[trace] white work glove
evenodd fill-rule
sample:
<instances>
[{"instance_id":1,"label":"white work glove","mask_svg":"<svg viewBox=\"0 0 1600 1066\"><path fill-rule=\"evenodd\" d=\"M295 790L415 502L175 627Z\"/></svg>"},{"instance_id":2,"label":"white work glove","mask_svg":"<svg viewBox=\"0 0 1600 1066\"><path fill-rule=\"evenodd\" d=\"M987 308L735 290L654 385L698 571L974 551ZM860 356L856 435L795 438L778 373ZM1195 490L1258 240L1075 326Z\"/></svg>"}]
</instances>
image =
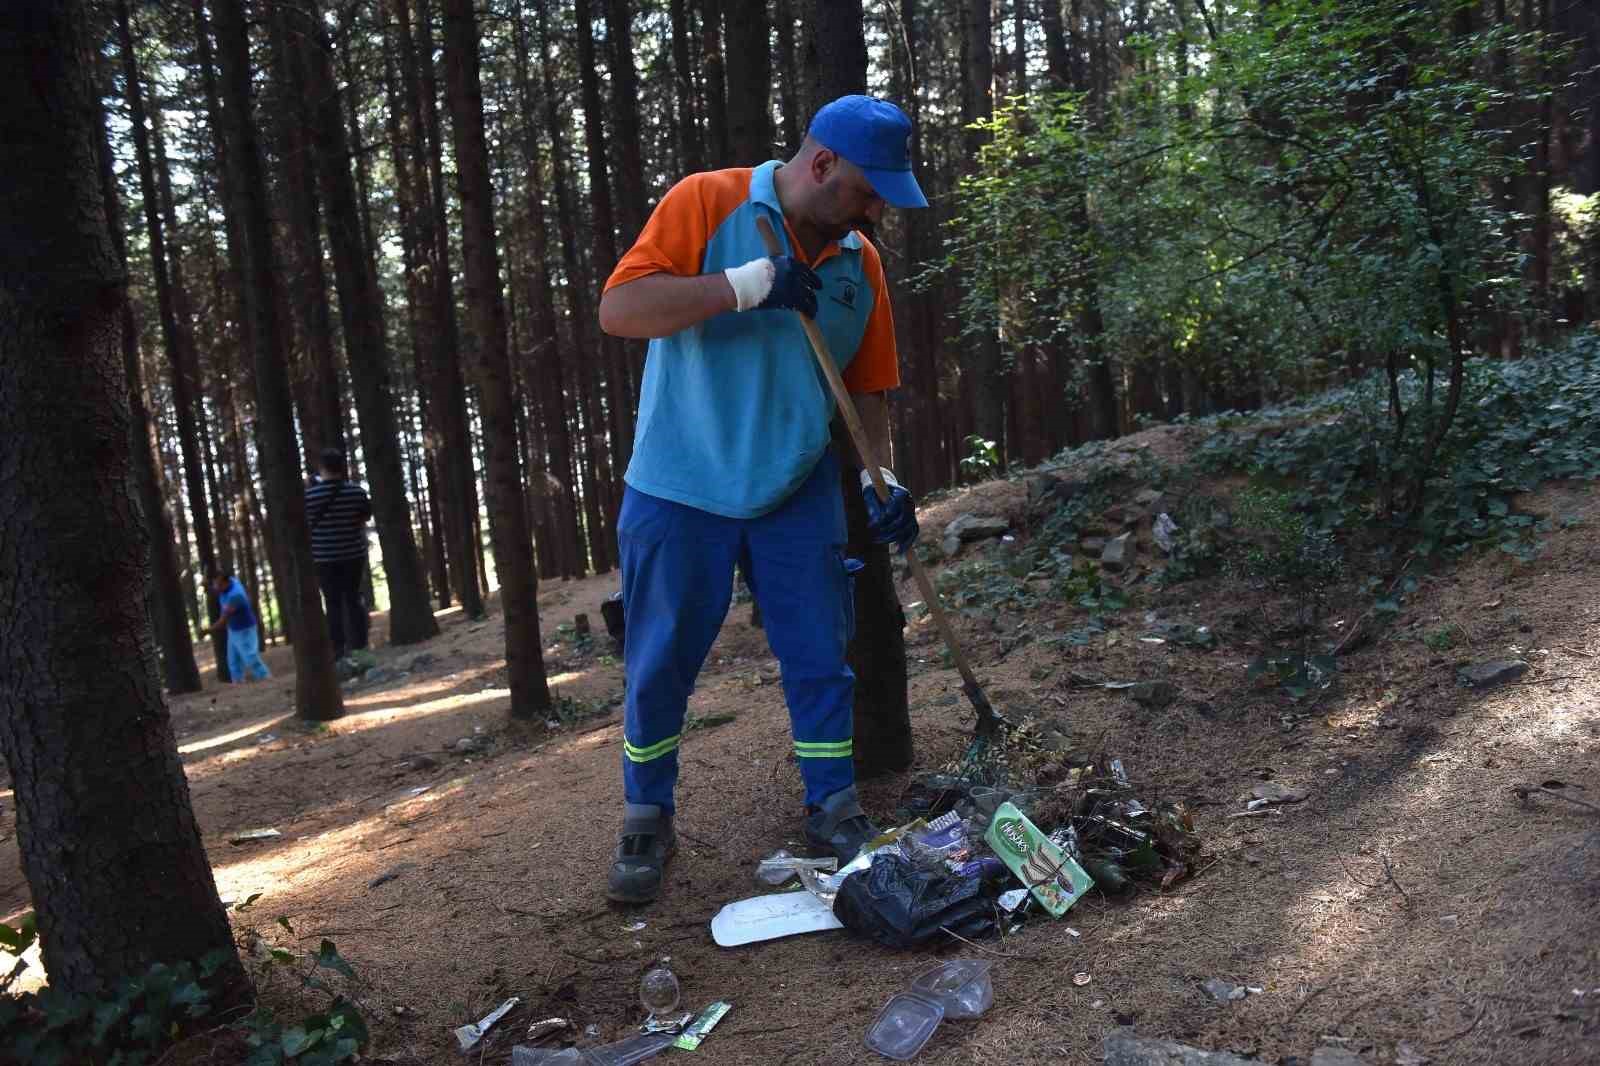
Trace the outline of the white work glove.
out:
<instances>
[{"instance_id":1,"label":"white work glove","mask_svg":"<svg viewBox=\"0 0 1600 1066\"><path fill-rule=\"evenodd\" d=\"M756 258L740 266L725 269L724 273L736 297L736 309L741 312L754 309L769 310L796 310L813 317L818 309L816 293L821 287L821 281L812 270L799 260L787 255Z\"/></svg>"}]
</instances>

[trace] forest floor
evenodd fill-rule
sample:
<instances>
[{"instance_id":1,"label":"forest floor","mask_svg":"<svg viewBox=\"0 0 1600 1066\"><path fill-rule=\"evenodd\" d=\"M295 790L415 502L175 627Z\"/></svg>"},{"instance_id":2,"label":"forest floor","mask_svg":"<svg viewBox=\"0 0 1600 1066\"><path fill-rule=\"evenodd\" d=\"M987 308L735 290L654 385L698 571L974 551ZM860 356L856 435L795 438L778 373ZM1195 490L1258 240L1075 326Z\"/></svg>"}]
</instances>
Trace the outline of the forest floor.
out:
<instances>
[{"instance_id":1,"label":"forest floor","mask_svg":"<svg viewBox=\"0 0 1600 1066\"><path fill-rule=\"evenodd\" d=\"M617 575L543 584L539 599L548 670L568 720L548 733L510 722L499 606L482 622L443 611L441 636L423 646L387 647L385 618L373 619L379 664L404 676L350 688L342 720L310 727L291 717L292 659L284 647L268 651L273 680L172 699L172 719L219 889L231 912L239 937L302 954L330 938L355 971L378 1062L462 1063L451 1032L515 994L524 1001L468 1060L502 1064L531 1021L558 1015L595 1034L581 1043L624 1038L641 1022L637 980L654 959L669 954L689 1010L726 998L733 1010L696 1054L702 1063L845 1063L879 1061L861 1039L880 1006L938 957L977 955L994 960L995 1006L978 1022L946 1022L917 1059L924 1063L1100 1063L1103 1037L1126 1024L1139 1034L1305 1066L1319 1047L1344 1048L1370 1063L1571 1064L1600 1062L1600 812L1544 794L1520 800L1512 785L1557 780L1588 802L1600 801L1600 500L1595 484L1553 483L1518 500L1519 509L1566 518L1532 563L1489 550L1427 575L1375 641L1342 657L1336 685L1299 703L1245 676L1260 633L1292 610L1282 597L1222 576L1157 589L1145 576L1160 559L1141 555L1124 609L1106 634L1083 645L1033 638L1082 625L1084 610L1063 600L957 620L990 698L1012 718L1050 718L1082 748L1119 756L1151 800L1179 799L1192 810L1206 847L1194 878L1117 901L1090 894L1059 922L1035 917L1013 936L919 952L888 951L835 930L726 950L713 945L708 924L722 904L761 892L752 875L759 856L798 842L802 808L775 662L743 606L732 611L691 700L692 716L733 715L731 722L684 735L679 803L681 842L662 900L634 912L609 908L602 890L620 816L621 674L599 615ZM916 766L863 784L863 806L889 824L912 776L960 758L973 718L924 614L908 626ZM1031 535L1023 484L994 481L923 507L926 536L962 512L1005 513L1022 543ZM1147 611L1211 626L1220 642L1212 651L1138 640ZM1305 788L1310 797L1275 816L1230 818L1264 779ZM1461 665L1516 656L1532 664L1521 680L1482 692L1457 683ZM29 906L6 802L0 908L12 920ZM1181 695L1154 711L1113 690L1077 687L1084 678L1171 681ZM1165 427L1117 442L1173 462L1193 440ZM313 1003L282 967L261 983L273 1004ZM1352 587L1335 602L1329 632L1343 632L1371 602ZM1211 977L1263 990L1224 1006L1200 988ZM579 611L593 619L595 639L580 643L570 626ZM282 836L234 845L229 838L259 827ZM962 561L1003 549L999 541L965 546Z\"/></svg>"}]
</instances>

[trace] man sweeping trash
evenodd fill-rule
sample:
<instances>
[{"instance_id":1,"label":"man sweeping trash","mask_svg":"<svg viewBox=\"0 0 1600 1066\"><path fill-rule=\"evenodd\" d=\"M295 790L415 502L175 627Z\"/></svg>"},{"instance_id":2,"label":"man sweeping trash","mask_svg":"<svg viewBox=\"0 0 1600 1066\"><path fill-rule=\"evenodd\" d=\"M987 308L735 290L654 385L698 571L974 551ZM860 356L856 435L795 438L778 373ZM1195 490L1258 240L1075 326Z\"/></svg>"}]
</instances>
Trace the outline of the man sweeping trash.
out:
<instances>
[{"instance_id":1,"label":"man sweeping trash","mask_svg":"<svg viewBox=\"0 0 1600 1066\"><path fill-rule=\"evenodd\" d=\"M806 840L846 861L878 832L857 803L852 756L853 675L844 660L853 617L838 462L828 446L834 402L819 371L797 311L814 318L838 361L876 455L889 456L887 390L900 384L892 317L879 253L857 230L877 222L885 206L926 207L910 166L910 122L895 105L866 96L845 96L821 108L792 160L691 175L668 192L607 283L600 307L601 328L616 336L650 339L635 440L618 527L627 636L623 775L627 809L607 888L612 901L640 903L656 899L675 843L673 824L678 745L690 690L728 610L735 568L743 571L761 610L768 639L780 663L797 759L805 787ZM911 497L884 469L891 495L881 502L863 472L862 485L873 539L907 550L919 535ZM767 255L757 218L782 233L789 254Z\"/></svg>"}]
</instances>

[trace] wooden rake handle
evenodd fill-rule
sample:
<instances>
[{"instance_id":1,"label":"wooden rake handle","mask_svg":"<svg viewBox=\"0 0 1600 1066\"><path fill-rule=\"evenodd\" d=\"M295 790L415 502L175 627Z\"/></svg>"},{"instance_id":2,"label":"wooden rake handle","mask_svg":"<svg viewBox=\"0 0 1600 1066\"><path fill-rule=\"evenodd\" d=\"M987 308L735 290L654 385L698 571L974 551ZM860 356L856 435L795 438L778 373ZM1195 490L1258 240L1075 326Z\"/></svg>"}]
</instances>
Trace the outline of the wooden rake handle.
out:
<instances>
[{"instance_id":1,"label":"wooden rake handle","mask_svg":"<svg viewBox=\"0 0 1600 1066\"><path fill-rule=\"evenodd\" d=\"M796 311L823 374L828 382L838 409L880 501L888 501L890 493L864 427L824 336L814 320L802 312ZM1001 721L977 681L921 560L914 551L907 551L906 555L912 574L963 681L963 689L978 715L977 731L980 736L988 736L997 730ZM787 254L769 219L759 214L755 222L770 256Z\"/></svg>"}]
</instances>

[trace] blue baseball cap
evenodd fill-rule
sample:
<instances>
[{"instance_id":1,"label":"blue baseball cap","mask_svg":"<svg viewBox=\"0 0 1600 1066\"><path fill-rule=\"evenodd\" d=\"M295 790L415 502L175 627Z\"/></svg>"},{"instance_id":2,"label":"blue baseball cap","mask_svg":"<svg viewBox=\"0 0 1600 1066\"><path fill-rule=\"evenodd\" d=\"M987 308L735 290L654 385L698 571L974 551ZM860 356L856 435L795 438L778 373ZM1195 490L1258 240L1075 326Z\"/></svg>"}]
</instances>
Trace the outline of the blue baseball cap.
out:
<instances>
[{"instance_id":1,"label":"blue baseball cap","mask_svg":"<svg viewBox=\"0 0 1600 1066\"><path fill-rule=\"evenodd\" d=\"M910 145L911 121L895 104L863 95L847 95L826 104L814 116L808 132L810 137L861 169L876 192L889 205L899 208L919 208L929 206L912 172Z\"/></svg>"}]
</instances>

